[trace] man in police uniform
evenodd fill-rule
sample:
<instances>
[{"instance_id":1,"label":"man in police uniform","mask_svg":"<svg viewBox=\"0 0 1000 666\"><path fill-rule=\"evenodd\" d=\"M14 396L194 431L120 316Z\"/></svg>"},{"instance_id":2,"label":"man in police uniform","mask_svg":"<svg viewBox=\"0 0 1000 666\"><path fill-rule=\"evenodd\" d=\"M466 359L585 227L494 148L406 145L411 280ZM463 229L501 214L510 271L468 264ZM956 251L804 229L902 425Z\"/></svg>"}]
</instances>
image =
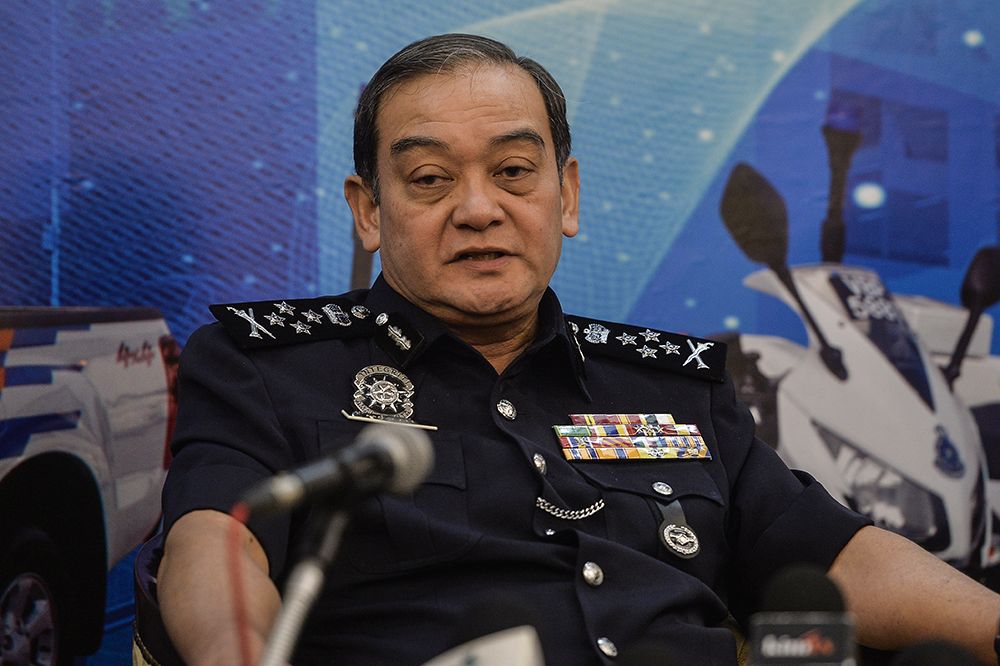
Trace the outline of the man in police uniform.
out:
<instances>
[{"instance_id":1,"label":"man in police uniform","mask_svg":"<svg viewBox=\"0 0 1000 666\"><path fill-rule=\"evenodd\" d=\"M158 582L162 614L177 648L191 663L232 663L240 653L226 570L225 538L234 521L225 513L247 487L278 472L349 445L368 419L402 421L405 427L430 426L437 464L425 483L409 497L379 497L357 507L294 663L417 664L452 646L454 626L484 599L502 592L533 615L550 664L607 664L638 643L656 641L676 663L725 664L737 661L738 621L745 621L770 573L796 561L820 565L842 587L864 643L890 649L939 635L991 659L1000 598L903 539L873 527L835 502L806 474L789 472L766 444L754 439L752 421L723 374L723 346L687 336L565 316L549 284L565 238L578 233L579 164L571 155L563 94L544 68L485 38L447 34L412 44L384 64L361 96L355 120L355 164L344 191L365 249L380 252L383 272L371 289L318 299L265 301L212 307L220 322L193 334L182 358L179 419L163 507L168 534ZM281 603L277 589L303 525L303 515L240 526L240 545L251 653L258 654Z\"/></svg>"}]
</instances>

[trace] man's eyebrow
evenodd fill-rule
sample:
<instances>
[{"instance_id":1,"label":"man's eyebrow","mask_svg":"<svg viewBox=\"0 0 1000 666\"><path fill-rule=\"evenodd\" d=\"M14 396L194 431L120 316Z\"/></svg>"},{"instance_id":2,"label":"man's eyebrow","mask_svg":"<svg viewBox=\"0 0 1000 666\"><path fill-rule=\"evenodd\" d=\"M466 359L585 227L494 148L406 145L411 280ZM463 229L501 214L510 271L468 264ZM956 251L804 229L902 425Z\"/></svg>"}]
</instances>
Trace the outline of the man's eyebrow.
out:
<instances>
[{"instance_id":1,"label":"man's eyebrow","mask_svg":"<svg viewBox=\"0 0 1000 666\"><path fill-rule=\"evenodd\" d=\"M419 136L407 136L393 142L390 147L390 155L395 156L420 147L429 147L443 149L448 149L447 143L431 137Z\"/></svg>"},{"instance_id":2,"label":"man's eyebrow","mask_svg":"<svg viewBox=\"0 0 1000 666\"><path fill-rule=\"evenodd\" d=\"M393 142L390 147L390 155L396 156L417 148L427 147L448 150L448 144L438 139L427 136L415 135L404 137ZM490 139L490 145L494 148L514 142L525 141L535 144L541 148L545 148L545 142L539 133L532 129L526 128L511 131L494 137Z\"/></svg>"},{"instance_id":3,"label":"man's eyebrow","mask_svg":"<svg viewBox=\"0 0 1000 666\"><path fill-rule=\"evenodd\" d=\"M529 128L515 130L501 135L493 137L490 141L491 146L495 148L505 144L521 141L527 141L535 144L539 147L544 149L545 143L540 134L534 130Z\"/></svg>"}]
</instances>

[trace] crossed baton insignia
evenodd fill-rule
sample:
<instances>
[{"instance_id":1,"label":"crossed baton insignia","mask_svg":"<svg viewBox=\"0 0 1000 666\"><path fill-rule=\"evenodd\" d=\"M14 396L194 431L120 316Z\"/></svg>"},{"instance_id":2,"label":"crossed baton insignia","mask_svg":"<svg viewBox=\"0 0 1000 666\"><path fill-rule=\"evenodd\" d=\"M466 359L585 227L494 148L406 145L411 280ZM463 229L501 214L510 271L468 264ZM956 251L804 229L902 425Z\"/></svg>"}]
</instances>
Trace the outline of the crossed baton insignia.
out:
<instances>
[{"instance_id":1,"label":"crossed baton insignia","mask_svg":"<svg viewBox=\"0 0 1000 666\"><path fill-rule=\"evenodd\" d=\"M696 345L689 339L687 339L687 343L692 352L681 366L685 366L694 359L697 363L697 369L709 369L709 366L700 358L700 354L715 345L713 342L700 342Z\"/></svg>"},{"instance_id":2,"label":"crossed baton insignia","mask_svg":"<svg viewBox=\"0 0 1000 666\"><path fill-rule=\"evenodd\" d=\"M228 306L227 309L248 322L251 326L251 330L248 336L256 338L263 339L259 332L265 333L270 338L274 339L276 337L254 319L253 308L248 308L248 310L238 309Z\"/></svg>"}]
</instances>

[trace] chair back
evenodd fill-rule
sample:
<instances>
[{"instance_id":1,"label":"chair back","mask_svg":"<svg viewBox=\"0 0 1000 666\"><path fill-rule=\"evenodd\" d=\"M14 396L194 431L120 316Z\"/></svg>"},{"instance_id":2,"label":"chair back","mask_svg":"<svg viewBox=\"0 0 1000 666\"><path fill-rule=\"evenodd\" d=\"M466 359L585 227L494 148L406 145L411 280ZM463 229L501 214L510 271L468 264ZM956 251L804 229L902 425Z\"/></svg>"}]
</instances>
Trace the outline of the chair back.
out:
<instances>
[{"instance_id":1,"label":"chair back","mask_svg":"<svg viewBox=\"0 0 1000 666\"><path fill-rule=\"evenodd\" d=\"M162 533L158 533L141 546L135 560L133 571L133 576L135 603L135 615L132 653L134 666L183 666L184 662L179 656L170 640L162 621L157 598L157 571L163 551L164 537Z\"/></svg>"}]
</instances>

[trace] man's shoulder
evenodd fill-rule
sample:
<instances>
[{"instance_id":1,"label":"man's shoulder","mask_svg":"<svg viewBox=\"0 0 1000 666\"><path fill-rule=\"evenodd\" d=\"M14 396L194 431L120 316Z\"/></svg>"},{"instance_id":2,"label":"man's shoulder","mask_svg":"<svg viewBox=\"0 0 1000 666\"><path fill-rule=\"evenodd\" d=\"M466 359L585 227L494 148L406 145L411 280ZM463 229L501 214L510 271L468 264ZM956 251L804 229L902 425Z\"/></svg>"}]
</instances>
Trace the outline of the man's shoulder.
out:
<instances>
[{"instance_id":1,"label":"man's shoulder","mask_svg":"<svg viewBox=\"0 0 1000 666\"><path fill-rule=\"evenodd\" d=\"M371 312L363 304L368 290L356 290L342 295L292 299L271 299L258 301L217 304L208 307L235 344L242 349L251 349L298 344L323 340L342 339L371 336L373 327Z\"/></svg>"},{"instance_id":2,"label":"man's shoulder","mask_svg":"<svg viewBox=\"0 0 1000 666\"><path fill-rule=\"evenodd\" d=\"M722 382L725 378L726 345L721 342L682 333L672 332L572 315L566 315L567 322L580 347L582 354L604 356L697 378Z\"/></svg>"}]
</instances>

